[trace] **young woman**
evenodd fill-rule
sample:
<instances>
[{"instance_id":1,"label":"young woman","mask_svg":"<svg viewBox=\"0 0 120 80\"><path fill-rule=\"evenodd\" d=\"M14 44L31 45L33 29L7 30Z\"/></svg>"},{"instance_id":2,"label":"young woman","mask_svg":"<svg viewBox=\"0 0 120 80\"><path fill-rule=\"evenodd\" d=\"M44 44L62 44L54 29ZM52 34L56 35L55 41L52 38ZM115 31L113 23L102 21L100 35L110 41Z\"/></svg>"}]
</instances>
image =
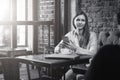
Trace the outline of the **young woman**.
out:
<instances>
[{"instance_id":1,"label":"young woman","mask_svg":"<svg viewBox=\"0 0 120 80\"><path fill-rule=\"evenodd\" d=\"M97 37L95 33L90 31L89 28L88 23L88 19L86 14L82 11L80 12L78 12L76 16L73 18L73 23L75 30L73 30L67 33L61 42L56 46L54 51L55 53L66 54L79 54L77 55L81 54L85 54L94 55L96 53L97 49ZM72 80L72 78L74 78L76 74L73 73L72 69L71 69L66 73L66 77L67 79L65 80Z\"/></svg>"}]
</instances>

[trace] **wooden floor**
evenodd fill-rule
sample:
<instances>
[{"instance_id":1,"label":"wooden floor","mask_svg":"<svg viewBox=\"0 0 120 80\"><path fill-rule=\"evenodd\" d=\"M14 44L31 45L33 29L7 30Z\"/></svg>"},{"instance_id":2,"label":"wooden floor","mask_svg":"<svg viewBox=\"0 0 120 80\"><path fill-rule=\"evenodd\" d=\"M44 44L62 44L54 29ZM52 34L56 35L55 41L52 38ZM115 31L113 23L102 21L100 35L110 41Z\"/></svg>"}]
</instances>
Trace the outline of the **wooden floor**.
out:
<instances>
[{"instance_id":1,"label":"wooden floor","mask_svg":"<svg viewBox=\"0 0 120 80\"><path fill-rule=\"evenodd\" d=\"M28 80L28 78L26 66L27 65L23 64L20 66L20 79L23 80ZM30 64L30 73L31 79L35 79L39 78L38 71L36 68L33 69ZM3 74L0 74L0 80L4 80Z\"/></svg>"}]
</instances>

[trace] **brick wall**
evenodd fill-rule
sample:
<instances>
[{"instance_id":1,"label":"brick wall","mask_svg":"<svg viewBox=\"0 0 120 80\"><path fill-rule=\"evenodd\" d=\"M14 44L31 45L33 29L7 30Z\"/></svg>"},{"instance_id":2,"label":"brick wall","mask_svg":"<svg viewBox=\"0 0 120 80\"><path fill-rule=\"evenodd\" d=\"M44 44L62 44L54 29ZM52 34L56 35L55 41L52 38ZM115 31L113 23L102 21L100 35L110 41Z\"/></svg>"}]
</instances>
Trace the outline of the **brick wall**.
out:
<instances>
[{"instance_id":1,"label":"brick wall","mask_svg":"<svg viewBox=\"0 0 120 80\"><path fill-rule=\"evenodd\" d=\"M119 2L120 4L120 0L79 0L78 5L79 3L79 10L82 9L83 11L87 13L89 20L89 24L92 30L97 31L97 32L101 30L104 30L104 28L113 28L117 27L117 18L116 16L118 12L118 3L120 6Z\"/></svg>"},{"instance_id":2,"label":"brick wall","mask_svg":"<svg viewBox=\"0 0 120 80\"><path fill-rule=\"evenodd\" d=\"M117 28L118 24L117 23L117 13L119 12L120 4L120 0L78 0L78 7L79 5L78 9L80 10L81 9L85 12L87 13L89 19L89 23L91 30L94 30L95 32L99 32L103 30L106 30L106 28L109 30L114 30L112 29ZM55 7L55 3L54 1L56 0L39 0L38 13L38 19L41 21L53 21L54 23ZM47 35L49 31L48 28L49 26L47 25L40 25L39 28L38 33L39 31L38 40L38 52L43 52L43 48L48 45L48 35ZM50 25L50 35L51 35L50 40L51 38L50 43L52 45L54 45L54 25Z\"/></svg>"},{"instance_id":3,"label":"brick wall","mask_svg":"<svg viewBox=\"0 0 120 80\"><path fill-rule=\"evenodd\" d=\"M39 0L38 3L38 19L39 21L43 21L46 22L46 24L44 25L40 25L38 28L38 51L39 53L43 53L44 49L44 47L48 46L50 40L50 42L50 46L54 46L54 24L49 24L51 25L47 24L47 22L51 21L54 22L55 18L55 4L54 0ZM50 33L50 39L49 38L49 31Z\"/></svg>"},{"instance_id":4,"label":"brick wall","mask_svg":"<svg viewBox=\"0 0 120 80\"><path fill-rule=\"evenodd\" d=\"M54 13L55 7L54 2L55 4L54 0L39 0L38 3L38 16L40 21L53 21L55 17L54 18L55 11Z\"/></svg>"}]
</instances>

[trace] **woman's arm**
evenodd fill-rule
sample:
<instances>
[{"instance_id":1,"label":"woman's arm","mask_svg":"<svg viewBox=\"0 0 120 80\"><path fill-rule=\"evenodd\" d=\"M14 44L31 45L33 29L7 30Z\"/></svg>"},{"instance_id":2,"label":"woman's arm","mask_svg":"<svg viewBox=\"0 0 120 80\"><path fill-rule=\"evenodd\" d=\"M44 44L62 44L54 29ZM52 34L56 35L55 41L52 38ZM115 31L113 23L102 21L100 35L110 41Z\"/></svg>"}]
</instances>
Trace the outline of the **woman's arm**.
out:
<instances>
[{"instance_id":1,"label":"woman's arm","mask_svg":"<svg viewBox=\"0 0 120 80\"><path fill-rule=\"evenodd\" d=\"M76 54L85 54L92 55L94 53L91 51L80 47L76 47Z\"/></svg>"},{"instance_id":2,"label":"woman's arm","mask_svg":"<svg viewBox=\"0 0 120 80\"><path fill-rule=\"evenodd\" d=\"M88 48L86 49L76 46L75 45L76 51L76 53L79 54L83 54L94 55L97 51L97 37L95 33L93 32L91 32L90 36L90 40L88 44Z\"/></svg>"},{"instance_id":3,"label":"woman's arm","mask_svg":"<svg viewBox=\"0 0 120 80\"><path fill-rule=\"evenodd\" d=\"M61 40L57 46L55 47L54 52L55 53L57 54L60 53L60 43L61 45L63 41Z\"/></svg>"},{"instance_id":4,"label":"woman's arm","mask_svg":"<svg viewBox=\"0 0 120 80\"><path fill-rule=\"evenodd\" d=\"M73 52L74 46L73 48L70 42L70 40L71 32L70 32L66 34L56 47L55 46L54 53L70 54L71 54L72 50Z\"/></svg>"}]
</instances>

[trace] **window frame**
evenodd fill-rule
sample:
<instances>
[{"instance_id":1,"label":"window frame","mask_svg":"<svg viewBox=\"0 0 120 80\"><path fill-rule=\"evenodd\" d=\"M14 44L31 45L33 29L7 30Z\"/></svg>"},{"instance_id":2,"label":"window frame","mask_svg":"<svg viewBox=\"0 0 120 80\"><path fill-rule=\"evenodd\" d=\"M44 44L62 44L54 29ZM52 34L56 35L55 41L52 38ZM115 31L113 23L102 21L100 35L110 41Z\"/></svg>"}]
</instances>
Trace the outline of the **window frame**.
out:
<instances>
[{"instance_id":1,"label":"window frame","mask_svg":"<svg viewBox=\"0 0 120 80\"><path fill-rule=\"evenodd\" d=\"M30 22L30 25L34 25L34 21L29 21L31 22L27 21L28 17L28 0L25 0L25 21L17 21L17 0L11 0L10 2L12 3L10 3L12 10L12 12L10 16L12 19L13 20L6 21L2 21L1 19L0 24L0 25L4 25L2 26L6 25L10 25L12 28L12 29L11 33L12 31L11 36L11 48L23 47L27 47L28 40L27 36L28 38L27 32L28 26ZM25 45L17 45L17 25L25 25ZM0 46L0 47L4 47L5 46ZM33 5L32 7L34 7Z\"/></svg>"},{"instance_id":2,"label":"window frame","mask_svg":"<svg viewBox=\"0 0 120 80\"><path fill-rule=\"evenodd\" d=\"M53 21L38 21L38 2L37 1L39 0L33 0L32 6L33 10L32 13L33 11L32 15L33 19L32 21L17 21L17 14L16 16L17 7L16 9L17 4L16 0L12 0L13 7L12 5L13 9L12 20L10 21L0 21L0 25L11 25L12 27L12 35L11 39L12 37L11 48L13 49L18 47L17 44L17 39L16 41L17 37L17 25L26 25L27 28L27 25L32 25L33 27L33 44L32 42L33 46L32 44L33 50L32 48L34 54L38 53L38 26L41 25L48 25L49 27L48 29L50 30L50 25L54 25L54 27L56 23ZM50 36L49 36L48 40L49 38L48 46L50 46ZM58 8L55 8L55 15L56 13L56 9ZM54 33L54 37L55 35L57 33ZM57 21L57 19L54 20ZM50 33L48 34L50 35ZM55 1L56 3L56 0Z\"/></svg>"}]
</instances>

